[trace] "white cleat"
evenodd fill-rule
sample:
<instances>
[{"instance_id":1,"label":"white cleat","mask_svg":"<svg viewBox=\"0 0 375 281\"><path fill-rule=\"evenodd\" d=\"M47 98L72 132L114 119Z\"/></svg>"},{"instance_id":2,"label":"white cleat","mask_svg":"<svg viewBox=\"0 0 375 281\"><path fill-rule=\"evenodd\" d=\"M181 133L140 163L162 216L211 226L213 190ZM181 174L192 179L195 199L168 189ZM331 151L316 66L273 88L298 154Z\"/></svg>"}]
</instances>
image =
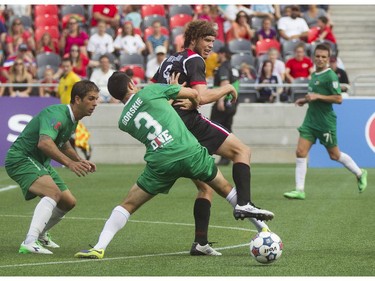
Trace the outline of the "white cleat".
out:
<instances>
[{"instance_id":1,"label":"white cleat","mask_svg":"<svg viewBox=\"0 0 375 281\"><path fill-rule=\"evenodd\" d=\"M270 211L258 208L248 203L249 204L243 205L245 206L240 206L237 204L234 209L233 214L236 220L250 217L255 218L262 221L272 220L274 216L274 214Z\"/></svg>"},{"instance_id":2,"label":"white cleat","mask_svg":"<svg viewBox=\"0 0 375 281\"><path fill-rule=\"evenodd\" d=\"M42 246L39 241L35 241L35 242L28 244L22 243L19 250L19 253L27 254L31 253L40 254L53 254L52 252Z\"/></svg>"},{"instance_id":3,"label":"white cleat","mask_svg":"<svg viewBox=\"0 0 375 281\"><path fill-rule=\"evenodd\" d=\"M48 231L43 236L38 238L38 240L43 247L54 248L60 248L60 246L53 241L52 242L51 236Z\"/></svg>"}]
</instances>

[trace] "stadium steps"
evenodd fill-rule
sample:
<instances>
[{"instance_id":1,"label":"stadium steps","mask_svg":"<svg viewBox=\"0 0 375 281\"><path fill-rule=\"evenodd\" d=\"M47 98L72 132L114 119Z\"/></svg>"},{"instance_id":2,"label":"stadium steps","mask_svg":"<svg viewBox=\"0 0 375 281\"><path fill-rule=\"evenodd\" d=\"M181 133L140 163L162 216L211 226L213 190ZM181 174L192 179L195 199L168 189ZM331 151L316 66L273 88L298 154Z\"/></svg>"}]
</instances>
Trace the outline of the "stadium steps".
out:
<instances>
[{"instance_id":1,"label":"stadium steps","mask_svg":"<svg viewBox=\"0 0 375 281\"><path fill-rule=\"evenodd\" d=\"M344 64L350 80L351 82L357 75L364 74L375 74L375 47L375 33L372 32L375 28L375 22L374 18L375 12L375 5L330 5L330 12L334 26L333 31L337 40L339 51L339 56L342 60ZM361 92L356 95L375 95L372 89L361 88ZM360 82L375 82L375 78L367 81L361 80Z\"/></svg>"}]
</instances>

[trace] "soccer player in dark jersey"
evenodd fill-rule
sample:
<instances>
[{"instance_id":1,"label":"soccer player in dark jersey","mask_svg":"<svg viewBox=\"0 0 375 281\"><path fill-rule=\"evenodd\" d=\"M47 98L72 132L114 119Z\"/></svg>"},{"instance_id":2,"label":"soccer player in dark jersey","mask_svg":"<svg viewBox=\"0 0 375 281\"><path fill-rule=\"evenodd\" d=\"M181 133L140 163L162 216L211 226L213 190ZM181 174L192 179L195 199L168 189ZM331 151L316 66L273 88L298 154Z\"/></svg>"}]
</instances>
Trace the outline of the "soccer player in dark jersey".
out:
<instances>
[{"instance_id":1,"label":"soccer player in dark jersey","mask_svg":"<svg viewBox=\"0 0 375 281\"><path fill-rule=\"evenodd\" d=\"M96 107L100 89L92 82L87 80L78 81L73 87L71 94L71 100L69 105L63 104L53 105L45 108L29 122L23 131L9 149L5 161L5 167L9 176L18 183L26 200L30 200L38 196L42 198L35 208L30 227L25 239L20 246L19 253L53 254L45 247L54 248L60 247L52 241L47 231L59 222L67 212L74 208L76 200L64 182L50 163L52 159L64 165L80 177L96 170L96 165L92 162L81 158L71 146L69 140L71 136L75 131L79 120L86 116L91 116Z\"/></svg>"},{"instance_id":2,"label":"soccer player in dark jersey","mask_svg":"<svg viewBox=\"0 0 375 281\"><path fill-rule=\"evenodd\" d=\"M316 69L312 76L308 86L308 95L295 101L295 105L302 106L308 102L308 109L303 123L298 129L300 135L297 146L296 155L296 168L295 172L296 186L296 190L284 193L284 196L291 199L305 199L305 195L304 188L307 169L307 156L313 144L319 139L320 143L324 145L331 159L340 163L356 176L359 192L363 192L367 186L367 171L364 169L360 169L350 156L345 153L340 151L337 141L337 134L336 115L331 104L342 104L341 90L338 78L334 71L329 68L330 48L324 44L318 44L314 51L314 61Z\"/></svg>"},{"instance_id":3,"label":"soccer player in dark jersey","mask_svg":"<svg viewBox=\"0 0 375 281\"><path fill-rule=\"evenodd\" d=\"M236 186L232 195L237 203L234 212L235 217L239 218L242 208L252 208L255 217L250 219L259 231L269 227L262 221L268 216L267 211L255 207L251 200L250 189L250 148L244 144L234 135L218 124L211 121L200 114L197 109L191 109L185 99L172 103L175 109L187 127L202 145L207 148L210 154L217 154L233 161L233 179ZM216 34L214 23L202 20L197 20L190 22L185 31L184 50L171 56L164 61L152 79L153 82L162 83L168 83L171 73L180 73L179 84L186 82L186 86L197 90L200 96L200 104L207 104L216 101L222 97L228 95L234 96L236 101L237 93L233 85L229 84L211 89L207 87L205 72L205 61L212 49ZM198 189L198 194L194 207L195 229L195 238L190 253L194 255L215 255L217 252L211 248L206 252L201 247L209 244L207 236L213 190L206 184L199 181L194 181Z\"/></svg>"},{"instance_id":4,"label":"soccer player in dark jersey","mask_svg":"<svg viewBox=\"0 0 375 281\"><path fill-rule=\"evenodd\" d=\"M210 185L221 197L228 198L234 189L217 168L213 158L205 147L201 146L195 137L188 130L174 109L168 103L168 99L188 98L196 108L199 103L199 96L196 90L178 85L156 84L149 84L140 91L124 72L115 72L108 81L108 89L111 95L125 104L124 108L118 123L121 130L128 133L146 146L146 152L144 158L147 163L145 168L121 204L114 208L101 233L97 244L89 250L82 250L74 255L78 258L90 258L99 259L103 258L105 250L117 232L125 226L131 215L140 207L159 193L168 193L170 189L178 178L183 177L198 179ZM255 216L250 208L244 208L241 214L247 217ZM172 75L173 84L177 83L177 79ZM267 218L272 219L273 214L269 212ZM208 250L209 244L203 249ZM237 204L233 202L232 206Z\"/></svg>"}]
</instances>

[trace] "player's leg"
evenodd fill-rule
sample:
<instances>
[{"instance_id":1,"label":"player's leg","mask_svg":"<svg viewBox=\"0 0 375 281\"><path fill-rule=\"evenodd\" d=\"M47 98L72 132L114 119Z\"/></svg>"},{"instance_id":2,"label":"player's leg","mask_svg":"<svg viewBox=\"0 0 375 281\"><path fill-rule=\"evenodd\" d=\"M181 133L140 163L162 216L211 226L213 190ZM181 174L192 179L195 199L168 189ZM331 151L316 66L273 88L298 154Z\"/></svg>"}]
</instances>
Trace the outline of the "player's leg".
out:
<instances>
[{"instance_id":1,"label":"player's leg","mask_svg":"<svg viewBox=\"0 0 375 281\"><path fill-rule=\"evenodd\" d=\"M242 205L244 206L239 206L237 201L234 210L234 212L236 219L241 218L241 219L248 218L255 218L261 220L271 220L275 215L271 212L263 209L259 209L250 204ZM232 187L230 183L225 179L220 170L218 170L216 176L213 180L207 183L215 190L216 194L217 193L228 201L232 200L238 195L236 189ZM236 216L237 213L240 214L240 218Z\"/></svg>"},{"instance_id":2,"label":"player's leg","mask_svg":"<svg viewBox=\"0 0 375 281\"><path fill-rule=\"evenodd\" d=\"M76 200L71 191L67 189L62 192L61 198L57 205L53 210L50 219L46 225L44 229L40 234L38 239L41 244L46 247L53 248L59 248L59 245L53 241L49 232L48 231L62 220L66 213L73 209L76 204Z\"/></svg>"},{"instance_id":3,"label":"player's leg","mask_svg":"<svg viewBox=\"0 0 375 281\"><path fill-rule=\"evenodd\" d=\"M213 189L207 184L203 182L197 180L193 180L198 189L198 194L194 204L195 233L194 241L191 248L190 253L192 255L220 255L222 254L211 248L210 244L208 240L208 228L210 216L210 212L212 199L213 195Z\"/></svg>"},{"instance_id":4,"label":"player's leg","mask_svg":"<svg viewBox=\"0 0 375 281\"><path fill-rule=\"evenodd\" d=\"M221 145L216 152L216 154L223 156L233 161L232 174L235 185L237 190L238 198L238 205L242 206L248 203L252 203L251 200L251 182L250 159L251 155L250 148L244 144L234 135L230 134Z\"/></svg>"},{"instance_id":5,"label":"player's leg","mask_svg":"<svg viewBox=\"0 0 375 281\"><path fill-rule=\"evenodd\" d=\"M354 160L347 154L339 150L338 146L333 146L335 147L326 147L328 153L331 159L340 163L352 173L356 176L359 192L363 192L366 189L367 185L367 171L364 169L360 169Z\"/></svg>"},{"instance_id":6,"label":"player's leg","mask_svg":"<svg viewBox=\"0 0 375 281\"><path fill-rule=\"evenodd\" d=\"M126 224L133 213L140 207L155 196L148 193L135 184L130 190L123 202L118 206L114 208L110 216L106 222L100 235L97 243L92 249L88 250L83 250L75 254L75 257L79 258L83 258L100 259L104 257L104 252L107 247L112 240L116 233L122 229Z\"/></svg>"},{"instance_id":7,"label":"player's leg","mask_svg":"<svg viewBox=\"0 0 375 281\"><path fill-rule=\"evenodd\" d=\"M24 253L33 253L51 254L53 253L46 249L37 241L40 235L43 231L46 225L49 221L52 215L52 213L58 202L60 201L62 194L55 182L53 181L52 177L48 175L44 175L35 180L28 190L29 192L41 197L42 198L35 208L34 212L28 232L25 240L21 245L19 252Z\"/></svg>"},{"instance_id":8,"label":"player's leg","mask_svg":"<svg viewBox=\"0 0 375 281\"><path fill-rule=\"evenodd\" d=\"M313 144L314 143L310 140L301 136L299 136L296 152L296 157L295 180L295 190L288 192L284 193L284 197L291 199L305 199L305 194L304 190L305 184L305 179L307 171L307 157L310 150Z\"/></svg>"}]
</instances>

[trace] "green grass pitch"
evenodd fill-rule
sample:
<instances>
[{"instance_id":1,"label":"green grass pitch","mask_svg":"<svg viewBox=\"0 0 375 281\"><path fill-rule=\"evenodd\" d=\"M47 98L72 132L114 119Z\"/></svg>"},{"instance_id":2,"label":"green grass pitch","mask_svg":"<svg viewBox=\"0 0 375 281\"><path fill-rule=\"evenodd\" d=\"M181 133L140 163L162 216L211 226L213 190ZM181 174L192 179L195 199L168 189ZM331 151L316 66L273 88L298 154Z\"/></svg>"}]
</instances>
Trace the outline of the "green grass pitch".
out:
<instances>
[{"instance_id":1,"label":"green grass pitch","mask_svg":"<svg viewBox=\"0 0 375 281\"><path fill-rule=\"evenodd\" d=\"M345 169L308 169L306 181L306 201L295 201L286 199L282 196L283 192L292 190L294 186L294 165L252 164L252 198L256 205L274 212L276 217L269 223L271 230L280 236L284 244L284 250L280 259L271 265L258 264L250 255L248 245L250 240L255 234L255 228L247 221L236 221L232 215L232 209L224 199L216 195L212 204L209 234L209 240L215 242L214 246L224 254L219 257L193 257L188 254L194 235L194 221L192 213L196 190L191 180L179 179L168 195L157 196L136 212L125 227L116 236L107 249L105 258L99 261L74 259L73 254L82 249L86 249L95 244L105 222L112 210L124 197L142 170L144 165L99 165L97 172L84 178L78 178L67 169L59 168L59 172L78 200L76 208L67 214L66 218L51 231L53 238L62 248L53 250L54 255L18 255L18 249L28 229L34 208L39 200L24 201L19 188L4 190L5 186L16 185L7 175L4 168L0 168L0 240L2 244L0 257L0 276L375 276L374 238L375 226L374 189L375 169L369 169L368 188L362 195L358 193L354 176ZM231 183L231 166L220 168Z\"/></svg>"}]
</instances>

